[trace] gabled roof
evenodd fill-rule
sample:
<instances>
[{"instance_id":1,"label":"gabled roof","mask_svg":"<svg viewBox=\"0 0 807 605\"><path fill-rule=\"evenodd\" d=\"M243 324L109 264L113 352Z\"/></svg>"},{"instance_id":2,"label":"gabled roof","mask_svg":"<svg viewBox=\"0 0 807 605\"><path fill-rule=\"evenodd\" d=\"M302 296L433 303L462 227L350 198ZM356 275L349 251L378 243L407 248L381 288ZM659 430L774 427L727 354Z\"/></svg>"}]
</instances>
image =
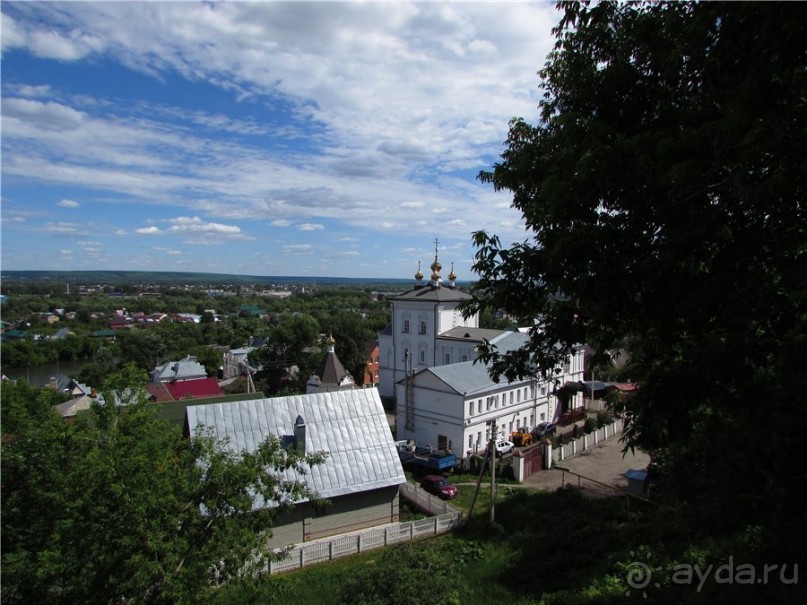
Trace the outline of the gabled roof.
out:
<instances>
[{"instance_id":1,"label":"gabled roof","mask_svg":"<svg viewBox=\"0 0 807 605\"><path fill-rule=\"evenodd\" d=\"M166 382L174 380L188 380L208 377L204 368L194 357L189 356L179 361L169 361L155 368L151 373L151 382Z\"/></svg>"},{"instance_id":2,"label":"gabled roof","mask_svg":"<svg viewBox=\"0 0 807 605\"><path fill-rule=\"evenodd\" d=\"M165 386L170 393L174 400L179 400L189 398L218 397L225 394L219 386L216 378L203 378L205 379L187 380L165 383Z\"/></svg>"},{"instance_id":3,"label":"gabled roof","mask_svg":"<svg viewBox=\"0 0 807 605\"><path fill-rule=\"evenodd\" d=\"M267 436L274 435L283 440L293 435L297 417L301 415L306 425L306 451L310 453L321 451L329 452L324 464L312 466L304 476L290 470L285 471L285 479L302 481L324 498L334 497L398 485L406 481L377 389L359 389L225 403L189 406L186 412L186 427L192 431L200 424L212 429L216 438L229 438L228 447L235 451L254 451Z\"/></svg>"},{"instance_id":4,"label":"gabled roof","mask_svg":"<svg viewBox=\"0 0 807 605\"><path fill-rule=\"evenodd\" d=\"M518 380L511 382L501 382L497 383L492 380L488 372L488 368L485 364L469 361L427 368L416 374L414 379L417 386L418 376L429 372L446 384L450 388L459 394L472 397L489 392L494 392L506 386L510 386L529 383L529 379Z\"/></svg>"}]
</instances>

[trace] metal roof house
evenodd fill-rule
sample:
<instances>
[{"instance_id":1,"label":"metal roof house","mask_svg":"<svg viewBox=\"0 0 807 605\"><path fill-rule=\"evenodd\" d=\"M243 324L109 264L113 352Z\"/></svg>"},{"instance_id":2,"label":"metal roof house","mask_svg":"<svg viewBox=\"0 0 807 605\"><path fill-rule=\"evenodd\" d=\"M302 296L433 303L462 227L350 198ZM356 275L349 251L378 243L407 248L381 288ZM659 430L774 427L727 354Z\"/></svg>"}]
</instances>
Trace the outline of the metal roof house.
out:
<instances>
[{"instance_id":1,"label":"metal roof house","mask_svg":"<svg viewBox=\"0 0 807 605\"><path fill-rule=\"evenodd\" d=\"M185 432L191 436L198 425L203 425L218 438L228 438L229 448L252 451L270 435L275 435L283 442L289 442L297 435L299 445L299 419L303 421L305 451L309 453L323 451L328 453L326 462L312 467L302 477L292 470L285 471L287 480L302 480L322 497L331 500L331 505L324 510L317 510L307 501L298 502L294 510L278 519L274 527L270 547L281 547L374 526L397 522L399 517L398 486L406 481L377 389L349 390L191 406L186 411ZM256 506L264 506L263 502L256 501Z\"/></svg>"}]
</instances>

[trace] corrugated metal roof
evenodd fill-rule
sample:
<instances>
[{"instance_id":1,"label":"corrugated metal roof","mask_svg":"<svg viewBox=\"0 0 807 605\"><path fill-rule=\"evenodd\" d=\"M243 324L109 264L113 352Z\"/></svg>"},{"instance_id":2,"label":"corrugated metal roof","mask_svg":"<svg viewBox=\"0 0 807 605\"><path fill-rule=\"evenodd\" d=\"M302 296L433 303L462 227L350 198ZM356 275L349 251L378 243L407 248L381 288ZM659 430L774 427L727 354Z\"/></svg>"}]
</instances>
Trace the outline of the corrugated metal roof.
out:
<instances>
[{"instance_id":1,"label":"corrugated metal roof","mask_svg":"<svg viewBox=\"0 0 807 605\"><path fill-rule=\"evenodd\" d=\"M212 429L217 438L229 438L229 447L237 451L245 450L252 451L271 434L281 438L294 436L294 427L297 416L302 416L306 424L306 452L328 451L328 457L323 464L310 467L305 475L300 475L290 469L284 473L287 480L303 481L325 499L400 484L406 481L377 389L353 390L193 406L186 409L188 425L192 430L200 424Z\"/></svg>"},{"instance_id":2,"label":"corrugated metal roof","mask_svg":"<svg viewBox=\"0 0 807 605\"><path fill-rule=\"evenodd\" d=\"M464 362L428 368L421 372L430 372L458 393L473 396L487 392L497 390L506 386L515 386L529 383L528 379L519 381L495 383L489 376L488 368L484 363Z\"/></svg>"}]
</instances>

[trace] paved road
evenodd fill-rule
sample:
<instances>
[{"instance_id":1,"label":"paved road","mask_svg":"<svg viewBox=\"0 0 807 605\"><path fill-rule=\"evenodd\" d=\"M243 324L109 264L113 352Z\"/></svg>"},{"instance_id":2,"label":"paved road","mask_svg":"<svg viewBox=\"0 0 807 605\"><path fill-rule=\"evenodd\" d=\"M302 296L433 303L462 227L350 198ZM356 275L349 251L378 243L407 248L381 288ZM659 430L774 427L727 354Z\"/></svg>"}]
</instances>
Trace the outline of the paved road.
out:
<instances>
[{"instance_id":1,"label":"paved road","mask_svg":"<svg viewBox=\"0 0 807 605\"><path fill-rule=\"evenodd\" d=\"M624 490L627 486L627 480L622 474L629 469L644 469L650 461L648 454L637 450L633 454L629 451L623 456L622 449L624 445L618 437L614 437L562 462L559 466L594 481ZM591 481L586 481L556 468L548 471L540 471L527 478L522 486L551 490L561 487L564 483L578 485L584 490L594 495L612 495L616 492Z\"/></svg>"}]
</instances>

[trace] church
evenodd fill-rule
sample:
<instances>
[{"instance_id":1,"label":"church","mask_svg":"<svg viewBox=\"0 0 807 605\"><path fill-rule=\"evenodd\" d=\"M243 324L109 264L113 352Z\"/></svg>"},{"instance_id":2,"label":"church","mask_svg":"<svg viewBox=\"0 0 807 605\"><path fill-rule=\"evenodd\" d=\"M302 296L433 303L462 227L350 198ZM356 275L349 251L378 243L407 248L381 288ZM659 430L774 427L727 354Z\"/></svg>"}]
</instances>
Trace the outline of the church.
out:
<instances>
[{"instance_id":1,"label":"church","mask_svg":"<svg viewBox=\"0 0 807 605\"><path fill-rule=\"evenodd\" d=\"M435 254L429 282L425 282L419 266L414 288L390 299L392 320L379 335L379 386L381 398L395 403L397 440L414 440L420 445L430 445L442 450L453 450L459 459L484 448L491 437L506 438L518 427L531 427L542 421L554 421L563 413L583 406L582 394L560 393L557 387L566 383L583 381L584 355L582 347L571 354L551 378L532 377L517 381L496 383L489 377L485 366L474 362L477 358L477 346L487 340L501 352L522 348L528 341L526 330L517 332L480 328L478 314L464 319L459 306L472 297L457 287L453 266L446 283L442 280L436 240Z\"/></svg>"}]
</instances>

